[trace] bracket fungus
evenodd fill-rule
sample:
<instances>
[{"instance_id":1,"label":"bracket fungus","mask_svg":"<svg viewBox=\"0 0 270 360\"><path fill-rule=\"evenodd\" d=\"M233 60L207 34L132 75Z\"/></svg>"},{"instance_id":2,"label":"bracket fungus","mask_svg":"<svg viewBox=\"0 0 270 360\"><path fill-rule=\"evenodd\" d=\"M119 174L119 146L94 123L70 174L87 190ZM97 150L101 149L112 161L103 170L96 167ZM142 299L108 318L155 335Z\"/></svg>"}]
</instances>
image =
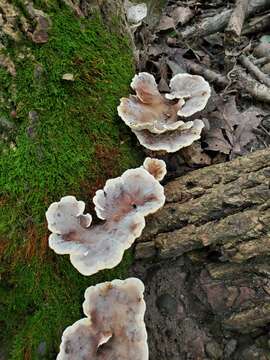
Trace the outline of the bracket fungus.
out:
<instances>
[{"instance_id":1,"label":"bracket fungus","mask_svg":"<svg viewBox=\"0 0 270 360\"><path fill-rule=\"evenodd\" d=\"M185 122L183 118L188 117L203 109L206 105L211 93L210 85L201 76L186 74L178 74L173 77L170 82L171 93L163 95L159 92L154 76L145 72L135 75L131 83L131 88L135 91L136 95L131 95L127 98L121 98L118 108L118 113L121 118L131 129L135 134L142 146L154 151L162 150L168 152L174 152L192 144L196 140L200 138L201 131L204 125L202 121L198 120Z\"/></svg>"},{"instance_id":2,"label":"bracket fungus","mask_svg":"<svg viewBox=\"0 0 270 360\"><path fill-rule=\"evenodd\" d=\"M154 134L146 130L142 131L133 131L137 137L141 145L153 151L165 151L169 153L175 152L179 150L184 147L190 146L194 141L198 140L201 136L201 132L204 126L203 120L195 119L197 120L185 122L180 128L172 132L168 132L161 134Z\"/></svg>"},{"instance_id":3,"label":"bracket fungus","mask_svg":"<svg viewBox=\"0 0 270 360\"><path fill-rule=\"evenodd\" d=\"M125 280L115 280L89 287L85 292L85 300L83 304L83 309L84 313L87 317L79 320L64 330L57 360L82 360L86 359L97 360L111 360L115 359L120 360L148 360L148 356L147 334L144 322L144 315L146 306L143 298L144 286L142 282L136 278L129 278Z\"/></svg>"},{"instance_id":4,"label":"bracket fungus","mask_svg":"<svg viewBox=\"0 0 270 360\"><path fill-rule=\"evenodd\" d=\"M134 77L131 83L132 89L136 92L136 96L132 95L127 98L122 98L118 107L118 114L126 124L133 130L143 130L147 129L153 133L159 134L177 129L183 122L178 119L177 113L181 108L183 104L183 100L180 100L175 104L168 100L162 95L160 93L153 75L146 73L140 73Z\"/></svg>"},{"instance_id":5,"label":"bracket fungus","mask_svg":"<svg viewBox=\"0 0 270 360\"><path fill-rule=\"evenodd\" d=\"M145 3L135 4L134 4L128 0L125 0L124 5L126 12L127 19L130 24L132 24L133 27L137 27L141 25L142 21L147 15L147 6Z\"/></svg>"},{"instance_id":6,"label":"bracket fungus","mask_svg":"<svg viewBox=\"0 0 270 360\"><path fill-rule=\"evenodd\" d=\"M183 117L187 117L191 116L197 112L204 109L210 97L211 93L211 89L209 84L203 77L198 75L182 74L177 74L171 79L170 84L171 93L166 94L165 97L170 100L179 99L183 100L183 104L182 108L178 111L178 115Z\"/></svg>"},{"instance_id":7,"label":"bracket fungus","mask_svg":"<svg viewBox=\"0 0 270 360\"><path fill-rule=\"evenodd\" d=\"M124 251L131 246L135 239L139 237L145 225L145 216L153 213L163 206L165 202L164 189L156 179L144 167L134 169L130 169L124 172L121 177L108 180L102 190L98 190L93 200L97 216L105 222L90 227L92 219L91 214L83 214L86 204L82 201L77 201L74 196L68 196L64 197L58 202L51 204L46 213L47 220L49 229L52 233L49 238L49 246L58 254L70 254L70 261L77 270L84 275L91 275L103 269L112 268L119 264L123 256Z\"/></svg>"},{"instance_id":8,"label":"bracket fungus","mask_svg":"<svg viewBox=\"0 0 270 360\"><path fill-rule=\"evenodd\" d=\"M163 160L156 159L148 157L144 160L143 166L156 180L161 181L162 181L166 174L167 173L166 164Z\"/></svg>"}]
</instances>

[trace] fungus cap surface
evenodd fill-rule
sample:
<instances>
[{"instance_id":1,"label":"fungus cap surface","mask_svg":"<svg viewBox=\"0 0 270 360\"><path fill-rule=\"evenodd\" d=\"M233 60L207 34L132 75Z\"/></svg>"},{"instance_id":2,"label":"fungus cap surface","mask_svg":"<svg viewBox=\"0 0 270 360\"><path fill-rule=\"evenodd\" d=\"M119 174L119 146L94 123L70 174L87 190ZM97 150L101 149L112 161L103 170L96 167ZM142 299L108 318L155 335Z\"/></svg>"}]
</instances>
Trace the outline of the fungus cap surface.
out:
<instances>
[{"instance_id":1,"label":"fungus cap surface","mask_svg":"<svg viewBox=\"0 0 270 360\"><path fill-rule=\"evenodd\" d=\"M143 283L137 278L131 278L124 280L115 280L89 287L85 292L85 300L83 304L83 309L84 313L87 317L76 322L64 331L57 360L77 360L89 359L94 360L110 360L114 359L123 360L148 360L147 334L144 322L145 304L143 297L144 287Z\"/></svg>"},{"instance_id":2,"label":"fungus cap surface","mask_svg":"<svg viewBox=\"0 0 270 360\"><path fill-rule=\"evenodd\" d=\"M91 275L105 268L113 268L121 261L124 251L132 245L136 238L140 236L145 225L145 221L144 217L156 211L163 206L165 202L164 189L154 177L147 171L143 168L126 170L121 177L113 179L107 181L103 190L98 190L93 200L98 217L106 221L101 224L89 227L91 220L91 216L83 213L85 206L84 202L78 201L72 196L67 196L61 199L60 202L51 204L46 214L49 229L53 232L49 238L49 245L57 254L70 254L70 258L71 262L78 271L85 275Z\"/></svg>"},{"instance_id":3,"label":"fungus cap surface","mask_svg":"<svg viewBox=\"0 0 270 360\"><path fill-rule=\"evenodd\" d=\"M188 117L204 109L211 95L211 89L209 84L203 77L198 75L182 74L177 74L171 79L170 84L171 92L165 95L167 99L172 100L176 99L180 99L184 100L184 104L178 111L177 115L184 117Z\"/></svg>"},{"instance_id":4,"label":"fungus cap surface","mask_svg":"<svg viewBox=\"0 0 270 360\"><path fill-rule=\"evenodd\" d=\"M160 93L153 75L144 72L135 75L131 83L131 87L136 92L136 96L131 94L128 98L120 98L120 104L117 109L120 117L132 130L143 130L147 129L153 133L159 134L168 131L173 131L184 123L179 119L177 114L184 103L183 99L181 99L175 103L168 100L162 95Z\"/></svg>"},{"instance_id":5,"label":"fungus cap surface","mask_svg":"<svg viewBox=\"0 0 270 360\"><path fill-rule=\"evenodd\" d=\"M161 160L148 157L144 160L143 166L150 174L154 176L156 180L161 181L162 181L165 176L167 172L166 167L166 163L162 160Z\"/></svg>"},{"instance_id":6,"label":"fungus cap surface","mask_svg":"<svg viewBox=\"0 0 270 360\"><path fill-rule=\"evenodd\" d=\"M147 16L147 5L144 3L137 4L133 4L129 1L125 1L125 6L127 18L128 22L132 24L140 24L143 19Z\"/></svg>"}]
</instances>

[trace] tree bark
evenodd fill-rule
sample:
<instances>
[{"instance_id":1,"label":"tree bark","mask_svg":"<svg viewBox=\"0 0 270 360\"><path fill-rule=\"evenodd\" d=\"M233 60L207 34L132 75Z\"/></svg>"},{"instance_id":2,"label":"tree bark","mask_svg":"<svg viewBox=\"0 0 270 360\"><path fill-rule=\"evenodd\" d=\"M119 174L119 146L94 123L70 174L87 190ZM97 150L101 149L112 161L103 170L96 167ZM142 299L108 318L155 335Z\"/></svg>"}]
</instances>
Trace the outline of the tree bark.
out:
<instances>
[{"instance_id":1,"label":"tree bark","mask_svg":"<svg viewBox=\"0 0 270 360\"><path fill-rule=\"evenodd\" d=\"M161 210L147 219L147 225L135 249L136 261L133 274L139 275L145 283L147 308L146 321L148 327L150 358L197 359L269 359L268 330L270 322L270 200L269 178L270 172L270 149L265 149L224 164L214 165L194 171L165 185L167 203Z\"/></svg>"},{"instance_id":2,"label":"tree bark","mask_svg":"<svg viewBox=\"0 0 270 360\"><path fill-rule=\"evenodd\" d=\"M224 164L220 164L197 170L171 182L165 186L166 206L154 215L148 218L147 225L139 241L143 244L137 245L136 252L139 258L141 249L150 243L155 247L158 257L165 258L179 256L186 252L206 246L221 251L223 257L230 261L239 262L258 255L262 253L267 254L270 249L270 201L269 177L270 173L270 150L266 149Z\"/></svg>"},{"instance_id":3,"label":"tree bark","mask_svg":"<svg viewBox=\"0 0 270 360\"><path fill-rule=\"evenodd\" d=\"M98 12L104 20L104 24L111 30L115 30L120 34L126 37L127 35L130 39L130 43L134 51L135 50L134 39L126 18L124 4L124 0L60 0L65 2L65 4L72 8L75 13L79 16L91 16L93 13Z\"/></svg>"}]
</instances>

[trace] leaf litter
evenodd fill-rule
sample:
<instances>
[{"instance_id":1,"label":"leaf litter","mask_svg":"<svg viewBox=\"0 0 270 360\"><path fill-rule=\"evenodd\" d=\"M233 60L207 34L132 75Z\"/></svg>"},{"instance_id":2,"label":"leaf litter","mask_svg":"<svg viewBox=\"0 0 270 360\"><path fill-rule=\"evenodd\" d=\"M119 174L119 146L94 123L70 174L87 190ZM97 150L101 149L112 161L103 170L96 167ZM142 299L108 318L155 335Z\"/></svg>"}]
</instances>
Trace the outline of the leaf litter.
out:
<instances>
[{"instance_id":1,"label":"leaf litter","mask_svg":"<svg viewBox=\"0 0 270 360\"><path fill-rule=\"evenodd\" d=\"M248 68L243 67L240 58L244 55L263 73L262 81L267 74L262 72L270 67L270 53L268 53L269 26L265 25L265 19L270 16L270 2L265 0L250 0L248 8L238 37L229 38L227 28L232 20L232 14L237 10L232 1L212 1L204 2L192 0L186 1L179 1L169 0L159 13L155 12L155 21L151 21L151 12L135 34L135 43L139 54L137 64L138 71L146 71L152 73L157 80L160 91L166 93L171 78L179 73L189 73L203 76L211 85L212 95L205 109L195 116L204 121L205 125L201 139L190 147L179 151L175 156L179 159L179 155L190 169L228 160L255 150L270 146L270 89L255 77ZM151 0L151 10L160 1ZM258 47L267 47L263 53L257 51ZM255 22L256 26L250 27L251 23ZM174 155L170 155L171 162Z\"/></svg>"}]
</instances>

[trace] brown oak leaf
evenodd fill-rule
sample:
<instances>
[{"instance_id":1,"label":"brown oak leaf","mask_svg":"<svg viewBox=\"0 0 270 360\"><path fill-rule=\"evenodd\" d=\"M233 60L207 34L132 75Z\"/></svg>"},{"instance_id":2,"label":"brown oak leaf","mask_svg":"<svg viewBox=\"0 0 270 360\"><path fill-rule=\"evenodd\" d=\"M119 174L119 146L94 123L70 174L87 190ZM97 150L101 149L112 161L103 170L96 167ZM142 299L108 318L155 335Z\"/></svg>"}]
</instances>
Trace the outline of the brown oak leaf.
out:
<instances>
[{"instance_id":1,"label":"brown oak leaf","mask_svg":"<svg viewBox=\"0 0 270 360\"><path fill-rule=\"evenodd\" d=\"M216 111L212 112L208 117L209 121L209 129L206 129L204 136L204 142L207 143L207 150L219 151L226 154L230 154L231 158L237 155L242 155L244 152L244 147L253 140L256 136L253 131L255 129L259 126L265 113L260 109L254 106L249 107L246 111L240 112L237 108L235 100L235 97L231 97L225 104L220 97L216 104L217 106Z\"/></svg>"}]
</instances>

